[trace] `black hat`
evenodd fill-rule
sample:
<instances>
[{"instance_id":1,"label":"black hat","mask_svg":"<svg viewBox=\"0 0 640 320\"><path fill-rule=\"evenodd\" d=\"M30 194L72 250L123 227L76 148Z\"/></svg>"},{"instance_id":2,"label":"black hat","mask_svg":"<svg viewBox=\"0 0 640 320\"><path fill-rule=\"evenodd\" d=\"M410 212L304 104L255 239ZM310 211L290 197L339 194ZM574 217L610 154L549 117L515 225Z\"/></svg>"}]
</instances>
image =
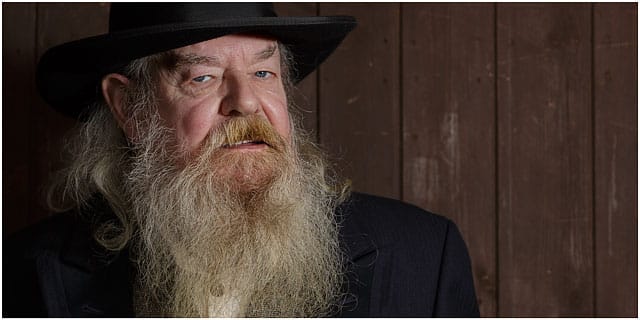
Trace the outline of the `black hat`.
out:
<instances>
[{"instance_id":1,"label":"black hat","mask_svg":"<svg viewBox=\"0 0 640 320\"><path fill-rule=\"evenodd\" d=\"M290 49L294 62L293 82L298 82L311 72L334 51L343 39L356 25L355 18L348 16L307 17L278 17L270 3L114 3L110 10L109 33L62 44L47 50L39 61L36 78L38 90L46 102L65 115L77 118L94 102L101 96L99 85L101 78L108 73L117 72L131 61L138 58L235 33L256 33L276 38Z\"/></svg>"}]
</instances>

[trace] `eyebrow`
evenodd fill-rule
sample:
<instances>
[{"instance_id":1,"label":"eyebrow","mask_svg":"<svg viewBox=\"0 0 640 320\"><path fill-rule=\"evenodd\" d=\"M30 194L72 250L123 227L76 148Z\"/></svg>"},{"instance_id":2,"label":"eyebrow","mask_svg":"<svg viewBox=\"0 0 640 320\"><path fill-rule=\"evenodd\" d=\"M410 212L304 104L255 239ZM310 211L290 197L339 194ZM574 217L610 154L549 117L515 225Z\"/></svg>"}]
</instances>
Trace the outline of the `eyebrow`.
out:
<instances>
[{"instance_id":1,"label":"eyebrow","mask_svg":"<svg viewBox=\"0 0 640 320\"><path fill-rule=\"evenodd\" d=\"M270 58L277 52L278 46L274 43L272 43L265 49L257 53L255 56L256 61L262 61L266 60Z\"/></svg>"},{"instance_id":2,"label":"eyebrow","mask_svg":"<svg viewBox=\"0 0 640 320\"><path fill-rule=\"evenodd\" d=\"M179 54L170 50L164 58L164 65L170 70L176 70L182 67L196 65L216 65L220 64L220 59L215 56L204 56L190 53L186 54ZM268 59L274 56L278 49L278 46L274 43L254 55L254 62L260 62Z\"/></svg>"},{"instance_id":3,"label":"eyebrow","mask_svg":"<svg viewBox=\"0 0 640 320\"><path fill-rule=\"evenodd\" d=\"M188 53L190 54L182 54L172 53L172 63L169 65L173 68L179 68L184 66L199 65L214 65L219 64L219 59L214 56L204 56Z\"/></svg>"}]
</instances>

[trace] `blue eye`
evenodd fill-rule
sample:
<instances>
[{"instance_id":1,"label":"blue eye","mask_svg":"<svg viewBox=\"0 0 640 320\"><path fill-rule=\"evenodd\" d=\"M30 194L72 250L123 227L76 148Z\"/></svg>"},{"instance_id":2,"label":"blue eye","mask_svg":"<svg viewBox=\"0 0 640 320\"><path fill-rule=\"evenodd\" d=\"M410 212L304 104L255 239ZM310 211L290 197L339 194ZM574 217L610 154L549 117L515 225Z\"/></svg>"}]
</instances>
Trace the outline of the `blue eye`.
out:
<instances>
[{"instance_id":1,"label":"blue eye","mask_svg":"<svg viewBox=\"0 0 640 320\"><path fill-rule=\"evenodd\" d=\"M199 76L192 79L194 81L200 83L206 82L212 79L213 77L209 75L201 75L203 76Z\"/></svg>"},{"instance_id":2,"label":"blue eye","mask_svg":"<svg viewBox=\"0 0 640 320\"><path fill-rule=\"evenodd\" d=\"M258 71L254 74L259 78L266 78L270 76L271 74L271 72L267 71Z\"/></svg>"}]
</instances>

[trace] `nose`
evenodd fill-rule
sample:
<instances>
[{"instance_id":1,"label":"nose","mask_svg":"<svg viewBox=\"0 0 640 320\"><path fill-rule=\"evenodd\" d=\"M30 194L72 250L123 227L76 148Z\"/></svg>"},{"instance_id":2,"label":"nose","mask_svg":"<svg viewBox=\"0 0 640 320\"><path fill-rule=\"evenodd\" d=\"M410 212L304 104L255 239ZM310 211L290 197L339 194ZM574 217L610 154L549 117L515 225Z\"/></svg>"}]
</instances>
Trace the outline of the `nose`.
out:
<instances>
[{"instance_id":1,"label":"nose","mask_svg":"<svg viewBox=\"0 0 640 320\"><path fill-rule=\"evenodd\" d=\"M236 116L253 114L259 112L259 101L257 96L250 83L250 80L242 76L234 75L225 76L224 82L226 89L225 96L222 101L221 106L221 113L226 116Z\"/></svg>"}]
</instances>

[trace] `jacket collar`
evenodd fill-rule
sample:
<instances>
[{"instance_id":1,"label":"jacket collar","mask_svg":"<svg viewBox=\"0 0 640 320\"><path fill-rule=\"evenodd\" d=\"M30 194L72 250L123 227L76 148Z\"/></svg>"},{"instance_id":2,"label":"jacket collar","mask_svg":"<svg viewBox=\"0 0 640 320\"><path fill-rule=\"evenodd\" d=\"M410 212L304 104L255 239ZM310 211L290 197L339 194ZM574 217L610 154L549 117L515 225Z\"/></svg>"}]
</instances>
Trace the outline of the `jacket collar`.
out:
<instances>
[{"instance_id":1,"label":"jacket collar","mask_svg":"<svg viewBox=\"0 0 640 320\"><path fill-rule=\"evenodd\" d=\"M360 222L354 214L357 204L357 193L356 196L352 196L338 207L336 211L336 219L339 225L340 239L341 245L351 263L355 262L364 256L377 250L376 246L369 236L370 231L367 229L365 224Z\"/></svg>"}]
</instances>

